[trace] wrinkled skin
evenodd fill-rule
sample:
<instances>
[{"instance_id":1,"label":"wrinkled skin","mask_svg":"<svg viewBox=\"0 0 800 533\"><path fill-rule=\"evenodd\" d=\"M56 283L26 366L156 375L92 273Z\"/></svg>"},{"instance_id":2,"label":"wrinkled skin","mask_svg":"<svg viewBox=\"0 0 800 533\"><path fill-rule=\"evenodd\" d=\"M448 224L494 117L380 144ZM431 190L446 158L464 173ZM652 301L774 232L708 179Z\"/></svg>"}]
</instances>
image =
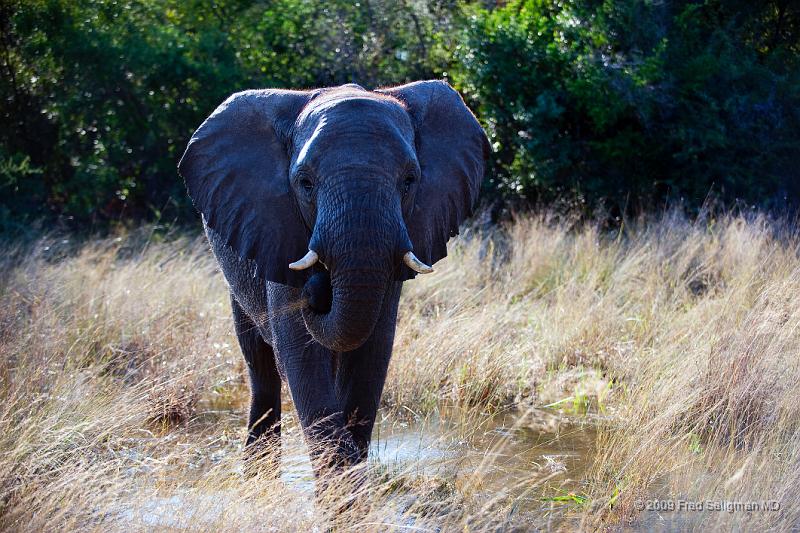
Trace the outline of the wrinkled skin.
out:
<instances>
[{"instance_id":1,"label":"wrinkled skin","mask_svg":"<svg viewBox=\"0 0 800 533\"><path fill-rule=\"evenodd\" d=\"M248 367L252 393L246 449L257 452L261 444L280 442L281 378L286 380L318 472L365 461L391 354L402 282L416 275L402 260L409 250L431 264L447 254L445 245L474 204L488 151L486 137L456 92L442 82L421 82L373 93L354 85L316 91L250 91L232 96L196 131L179 166L196 207L201 212L208 239L230 289L235 329ZM309 248L318 254L319 262L303 271L288 270L287 264L300 258Z\"/></svg>"}]
</instances>

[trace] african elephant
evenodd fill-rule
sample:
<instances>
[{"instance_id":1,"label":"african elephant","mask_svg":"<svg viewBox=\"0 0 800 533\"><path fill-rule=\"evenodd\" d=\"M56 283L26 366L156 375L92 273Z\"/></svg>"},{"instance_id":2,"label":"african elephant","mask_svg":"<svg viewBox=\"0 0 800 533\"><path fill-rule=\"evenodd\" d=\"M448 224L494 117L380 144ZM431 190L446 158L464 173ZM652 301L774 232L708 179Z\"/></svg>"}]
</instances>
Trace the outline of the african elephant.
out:
<instances>
[{"instance_id":1,"label":"african elephant","mask_svg":"<svg viewBox=\"0 0 800 533\"><path fill-rule=\"evenodd\" d=\"M236 93L219 106L194 133L178 166L194 205L201 214L208 241L229 287L236 334L248 368L252 388L246 451L263 442L280 442L281 378L286 381L310 447L316 473L365 460L392 350L401 285L446 256L446 244L474 208L490 147L482 128L456 91L441 81L423 81L371 92L353 84L310 91L253 90Z\"/></svg>"}]
</instances>

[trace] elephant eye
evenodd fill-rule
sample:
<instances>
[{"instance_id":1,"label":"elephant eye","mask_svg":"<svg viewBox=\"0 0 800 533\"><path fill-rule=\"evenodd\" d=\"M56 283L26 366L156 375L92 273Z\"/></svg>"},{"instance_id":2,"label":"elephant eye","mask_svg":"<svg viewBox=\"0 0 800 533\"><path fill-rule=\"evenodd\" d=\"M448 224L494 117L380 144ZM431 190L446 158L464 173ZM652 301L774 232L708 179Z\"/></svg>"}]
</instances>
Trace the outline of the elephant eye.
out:
<instances>
[{"instance_id":1,"label":"elephant eye","mask_svg":"<svg viewBox=\"0 0 800 533\"><path fill-rule=\"evenodd\" d=\"M416 176L412 173L408 173L404 179L403 186L403 194L404 194L408 193L412 185L415 181L416 180Z\"/></svg>"},{"instance_id":2,"label":"elephant eye","mask_svg":"<svg viewBox=\"0 0 800 533\"><path fill-rule=\"evenodd\" d=\"M302 178L299 183L302 188L307 192L310 193L313 189L313 183L310 179L306 178Z\"/></svg>"}]
</instances>

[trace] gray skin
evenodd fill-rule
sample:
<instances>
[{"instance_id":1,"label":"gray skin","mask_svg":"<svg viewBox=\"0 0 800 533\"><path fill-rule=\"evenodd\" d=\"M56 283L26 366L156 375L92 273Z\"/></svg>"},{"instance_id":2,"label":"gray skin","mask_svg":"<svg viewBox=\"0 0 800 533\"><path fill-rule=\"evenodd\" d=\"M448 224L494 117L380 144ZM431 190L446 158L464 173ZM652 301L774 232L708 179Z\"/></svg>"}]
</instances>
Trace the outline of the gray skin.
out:
<instances>
[{"instance_id":1,"label":"gray skin","mask_svg":"<svg viewBox=\"0 0 800 533\"><path fill-rule=\"evenodd\" d=\"M365 461L392 350L402 282L417 275L401 261L408 250L429 265L446 256L446 244L475 203L489 150L485 134L458 94L445 83L431 80L373 92L354 85L311 91L260 90L237 93L223 103L195 132L178 167L193 201L202 216L208 240L230 290L235 329L248 367L252 393L246 445L251 452L280 441L281 377L286 380L318 473ZM294 271L287 267L311 249L319 255L319 262L306 270Z\"/></svg>"}]
</instances>

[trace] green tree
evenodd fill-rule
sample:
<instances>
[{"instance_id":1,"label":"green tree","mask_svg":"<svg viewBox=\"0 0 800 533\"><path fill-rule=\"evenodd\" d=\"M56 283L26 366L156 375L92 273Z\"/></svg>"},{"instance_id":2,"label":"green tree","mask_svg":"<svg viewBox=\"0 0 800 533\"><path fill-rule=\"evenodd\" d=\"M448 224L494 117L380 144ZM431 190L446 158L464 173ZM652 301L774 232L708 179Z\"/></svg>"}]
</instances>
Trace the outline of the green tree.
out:
<instances>
[{"instance_id":1,"label":"green tree","mask_svg":"<svg viewBox=\"0 0 800 533\"><path fill-rule=\"evenodd\" d=\"M477 104L497 150L496 181L489 186L502 195L541 199L565 195L604 201L614 207L652 207L669 198L681 198L690 205L699 206L710 191L729 201L744 200L774 207L790 196L798 197L794 148L800 140L798 58L800 7L788 1L734 2L720 0L657 2L630 0L528 0L511 2L493 9L472 8L465 31L464 45L455 50L460 60L456 79Z\"/></svg>"},{"instance_id":2,"label":"green tree","mask_svg":"<svg viewBox=\"0 0 800 533\"><path fill-rule=\"evenodd\" d=\"M455 0L329 0L187 0L7 0L0 7L0 227L23 225L42 216L105 224L111 221L192 213L174 166L194 128L230 93L253 86L307 88L354 82L371 87L433 77L450 79L465 95L488 131L496 153L485 189L497 198L532 201L566 197L623 208L648 208L675 197L697 207L710 191L729 201L742 200L776 208L787 198L800 199L795 152L800 136L800 6L789 0L750 2L743 0L515 0L508 2L459 2Z\"/></svg>"},{"instance_id":3,"label":"green tree","mask_svg":"<svg viewBox=\"0 0 800 533\"><path fill-rule=\"evenodd\" d=\"M26 0L2 4L0 15L2 35L0 117L1 164L12 177L0 182L5 226L52 214L101 222L158 215L166 208L178 207L182 216L191 214L175 165L193 130L225 97L238 90L257 87L313 87L354 81L369 86L403 82L435 75L444 61L435 33L450 24L452 6L430 7L421 3L366 0L362 2L294 0L226 0L181 2L176 0L91 0L83 3L66 0Z\"/></svg>"}]
</instances>

